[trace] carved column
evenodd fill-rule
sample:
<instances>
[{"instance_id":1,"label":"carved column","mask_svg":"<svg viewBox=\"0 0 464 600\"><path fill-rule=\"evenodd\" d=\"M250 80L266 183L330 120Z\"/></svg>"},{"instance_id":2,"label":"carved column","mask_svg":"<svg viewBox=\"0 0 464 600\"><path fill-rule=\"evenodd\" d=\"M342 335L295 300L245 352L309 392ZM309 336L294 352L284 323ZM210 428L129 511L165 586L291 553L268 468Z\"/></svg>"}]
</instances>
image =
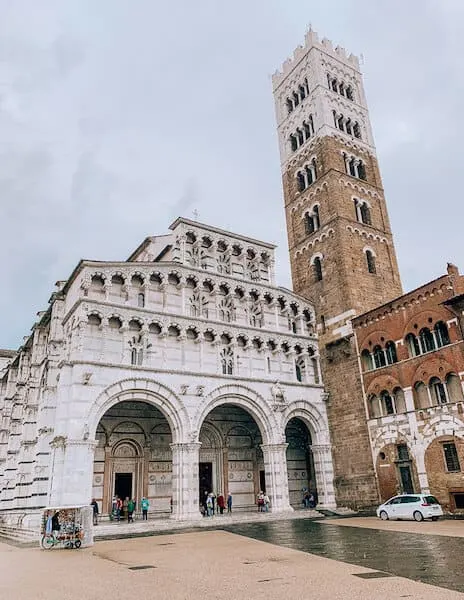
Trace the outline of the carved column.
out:
<instances>
[{"instance_id":1,"label":"carved column","mask_svg":"<svg viewBox=\"0 0 464 600\"><path fill-rule=\"evenodd\" d=\"M265 470L266 486L266 491L270 499L272 512L279 512L294 511L290 505L289 500L287 466L286 455L287 443L281 443L279 444L264 444L260 446L263 452Z\"/></svg>"},{"instance_id":2,"label":"carved column","mask_svg":"<svg viewBox=\"0 0 464 600\"><path fill-rule=\"evenodd\" d=\"M172 451L172 480L173 510L171 518L179 520L200 519L201 515L199 509L199 450L202 444L196 441L191 443L176 443L170 444Z\"/></svg>"},{"instance_id":3,"label":"carved column","mask_svg":"<svg viewBox=\"0 0 464 600\"><path fill-rule=\"evenodd\" d=\"M314 445L310 446L313 456L318 498L318 505L327 508L332 508L336 507L335 496L333 482L333 468L331 452L331 448L329 444L322 444L320 445Z\"/></svg>"}]
</instances>

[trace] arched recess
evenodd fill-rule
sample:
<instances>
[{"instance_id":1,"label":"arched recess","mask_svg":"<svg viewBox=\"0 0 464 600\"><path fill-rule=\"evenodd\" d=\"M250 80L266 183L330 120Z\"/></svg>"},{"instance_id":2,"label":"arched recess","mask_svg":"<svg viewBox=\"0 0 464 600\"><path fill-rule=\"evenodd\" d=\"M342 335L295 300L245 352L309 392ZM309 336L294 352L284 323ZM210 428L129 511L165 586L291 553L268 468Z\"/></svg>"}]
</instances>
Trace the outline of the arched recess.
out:
<instances>
[{"instance_id":1,"label":"arched recess","mask_svg":"<svg viewBox=\"0 0 464 600\"><path fill-rule=\"evenodd\" d=\"M287 446L286 453L290 505L296 508L300 508L303 502L306 508L314 507L317 503L318 497L313 454L311 449L312 443L311 435L308 427L304 421L298 417L293 417L287 423L285 430L285 438Z\"/></svg>"},{"instance_id":2,"label":"arched recess","mask_svg":"<svg viewBox=\"0 0 464 600\"><path fill-rule=\"evenodd\" d=\"M97 445L95 449L93 467L92 496L98 503L102 515L110 514L113 507L113 499L117 496L124 500L132 498L136 500L138 512L140 508L140 500L144 497L148 498L150 505L150 513L169 515L173 493L172 460L172 452L171 448L172 438L171 429L166 417L154 404L141 401L137 396L128 400L123 396L122 400L111 406L102 416L97 428Z\"/></svg>"},{"instance_id":3,"label":"arched recess","mask_svg":"<svg viewBox=\"0 0 464 600\"><path fill-rule=\"evenodd\" d=\"M300 400L290 405L283 414L282 420L285 441L288 445L287 450L287 469L289 481L289 499L291 504L295 506L301 506L305 487L314 496L314 500L320 505L328 507L335 506L335 499L333 483L334 476L329 432L326 415L321 414L313 405L309 410L307 402ZM303 446L297 453L290 440L288 427L293 423L299 423L302 430L300 437L300 442ZM294 467L302 466L306 464L306 468L294 469ZM306 477L306 485L303 481ZM307 434L305 439L305 428Z\"/></svg>"},{"instance_id":4,"label":"arched recess","mask_svg":"<svg viewBox=\"0 0 464 600\"><path fill-rule=\"evenodd\" d=\"M398 438L394 442L386 444L379 449L375 457L375 465L378 481L380 496L383 502L395 495L402 493L416 493L420 492L420 487L415 458L411 449L411 446L406 439Z\"/></svg>"},{"instance_id":5,"label":"arched recess","mask_svg":"<svg viewBox=\"0 0 464 600\"><path fill-rule=\"evenodd\" d=\"M192 429L198 437L201 428L208 414L216 408L222 405L235 405L245 410L255 421L259 429L264 444L280 443L282 438L275 435L278 429L275 418L270 411L266 411L267 404L264 398L250 388L242 385L229 384L221 386L212 391L209 395L205 397L205 402L200 405L194 416Z\"/></svg>"},{"instance_id":6,"label":"arched recess","mask_svg":"<svg viewBox=\"0 0 464 600\"><path fill-rule=\"evenodd\" d=\"M88 426L90 439L94 439L98 424L105 413L116 404L123 401L138 401L153 405L165 416L170 426L174 443L180 443L185 439L190 429L189 419L185 408L176 394L166 386L151 380L133 378L120 381L110 386L100 394L92 405L87 414L86 422Z\"/></svg>"},{"instance_id":7,"label":"arched recess","mask_svg":"<svg viewBox=\"0 0 464 600\"><path fill-rule=\"evenodd\" d=\"M199 455L199 501L206 509L206 499L209 492L226 497L228 492L232 493L235 510L253 510L255 503L255 499L260 489L265 490L266 485L263 453L261 448L262 438L259 426L252 414L244 408L233 402L227 402L214 407L206 416L200 430L199 437L201 444Z\"/></svg>"}]
</instances>

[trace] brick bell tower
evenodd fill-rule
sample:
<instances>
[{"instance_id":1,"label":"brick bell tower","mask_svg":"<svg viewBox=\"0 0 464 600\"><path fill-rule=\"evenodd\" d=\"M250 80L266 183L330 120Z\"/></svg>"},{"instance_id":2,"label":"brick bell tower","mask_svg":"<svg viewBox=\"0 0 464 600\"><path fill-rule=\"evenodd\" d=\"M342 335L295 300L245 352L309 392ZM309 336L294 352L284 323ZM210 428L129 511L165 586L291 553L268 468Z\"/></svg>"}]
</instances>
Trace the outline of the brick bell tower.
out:
<instances>
[{"instance_id":1,"label":"brick bell tower","mask_svg":"<svg viewBox=\"0 0 464 600\"><path fill-rule=\"evenodd\" d=\"M329 394L328 410L335 470L335 484L338 504L355 507L374 505L378 497L368 434L360 373L351 322L353 317L401 295L402 289L377 159L358 59L325 39L319 41L317 34L311 30L306 35L304 48L300 46L273 77L273 90L275 99L292 278L295 292L311 299L316 307L324 383Z\"/></svg>"}]
</instances>

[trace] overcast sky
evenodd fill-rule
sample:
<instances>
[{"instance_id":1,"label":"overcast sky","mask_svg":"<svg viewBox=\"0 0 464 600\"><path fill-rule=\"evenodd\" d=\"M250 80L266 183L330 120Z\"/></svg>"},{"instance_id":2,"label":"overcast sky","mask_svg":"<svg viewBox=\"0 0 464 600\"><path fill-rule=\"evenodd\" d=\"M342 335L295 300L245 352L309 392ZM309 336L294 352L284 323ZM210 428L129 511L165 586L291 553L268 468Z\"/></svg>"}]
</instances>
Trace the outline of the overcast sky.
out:
<instances>
[{"instance_id":1,"label":"overcast sky","mask_svg":"<svg viewBox=\"0 0 464 600\"><path fill-rule=\"evenodd\" d=\"M458 0L237 0L233 2L189 0L0 0L0 252L1 256L0 347L17 347L47 303L57 279L66 279L79 259L124 260L146 235L162 234L177 215L191 217L196 208L200 221L279 244L277 277L281 285L291 286L270 75L301 42L309 23L322 36L364 57L365 84L404 288L408 290L443 273L449 259L464 269L462 235L464 210L462 189L464 120L462 114L464 80L463 57L464 1Z\"/></svg>"}]
</instances>

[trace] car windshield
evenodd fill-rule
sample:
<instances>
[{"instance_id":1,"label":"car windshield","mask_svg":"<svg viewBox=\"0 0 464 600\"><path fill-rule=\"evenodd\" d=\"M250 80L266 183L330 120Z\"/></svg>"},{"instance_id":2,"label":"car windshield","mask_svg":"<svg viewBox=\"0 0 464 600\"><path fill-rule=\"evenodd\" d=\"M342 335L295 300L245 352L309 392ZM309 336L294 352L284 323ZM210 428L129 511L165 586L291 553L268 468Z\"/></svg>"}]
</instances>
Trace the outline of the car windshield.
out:
<instances>
[{"instance_id":1,"label":"car windshield","mask_svg":"<svg viewBox=\"0 0 464 600\"><path fill-rule=\"evenodd\" d=\"M438 500L433 496L429 495L430 496L425 496L424 499L428 504L439 504Z\"/></svg>"}]
</instances>

